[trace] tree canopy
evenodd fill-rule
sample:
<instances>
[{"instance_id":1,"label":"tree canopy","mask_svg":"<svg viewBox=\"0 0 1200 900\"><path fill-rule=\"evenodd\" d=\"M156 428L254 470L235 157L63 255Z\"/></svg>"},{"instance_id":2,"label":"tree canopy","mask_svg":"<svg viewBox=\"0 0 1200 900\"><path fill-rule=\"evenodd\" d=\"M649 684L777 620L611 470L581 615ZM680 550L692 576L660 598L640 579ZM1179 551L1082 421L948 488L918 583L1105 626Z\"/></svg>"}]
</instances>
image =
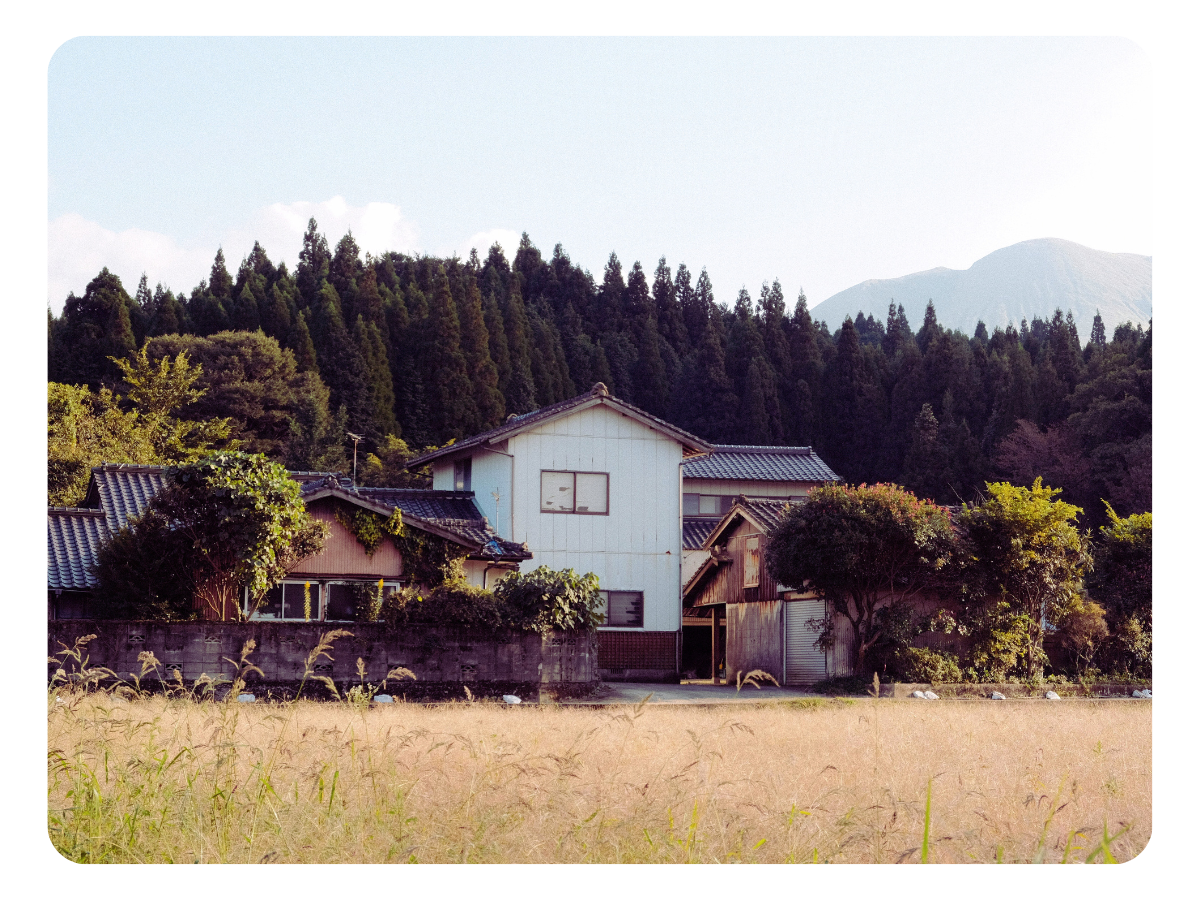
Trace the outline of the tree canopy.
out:
<instances>
[{"instance_id":1,"label":"tree canopy","mask_svg":"<svg viewBox=\"0 0 1200 900\"><path fill-rule=\"evenodd\" d=\"M184 553L177 567L191 585L196 605L208 617L224 620L242 618L241 589L246 588L253 608L268 588L282 579L300 560L320 550L327 535L327 525L308 516L298 486L284 467L260 455L223 451L192 463L165 469L165 486L149 504L149 516L159 518L182 543Z\"/></svg>"},{"instance_id":2,"label":"tree canopy","mask_svg":"<svg viewBox=\"0 0 1200 900\"><path fill-rule=\"evenodd\" d=\"M829 485L813 489L804 502L792 506L771 534L764 557L769 571L780 584L816 590L851 625L855 671L863 674L867 652L885 633L878 614L886 606L896 606L935 586L951 555L953 537L949 517L944 510L894 485L857 486ZM827 635L833 622L826 622Z\"/></svg>"}]
</instances>

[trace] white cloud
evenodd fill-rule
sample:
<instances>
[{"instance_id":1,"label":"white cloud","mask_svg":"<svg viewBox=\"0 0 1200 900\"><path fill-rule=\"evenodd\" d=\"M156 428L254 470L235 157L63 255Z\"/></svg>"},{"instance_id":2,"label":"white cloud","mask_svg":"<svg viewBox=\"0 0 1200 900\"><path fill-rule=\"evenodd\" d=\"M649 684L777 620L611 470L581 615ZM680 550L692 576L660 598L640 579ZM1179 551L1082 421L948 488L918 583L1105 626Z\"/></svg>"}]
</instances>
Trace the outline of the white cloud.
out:
<instances>
[{"instance_id":1,"label":"white cloud","mask_svg":"<svg viewBox=\"0 0 1200 900\"><path fill-rule=\"evenodd\" d=\"M68 293L82 294L88 282L105 267L119 276L132 294L143 271L152 285L160 282L178 292L187 292L208 276L217 247L185 248L169 235L138 229L114 232L73 212L55 218L49 225L49 268L48 299L56 314L60 313ZM248 223L227 230L219 244L225 249L227 263L232 273L257 239L274 262L285 261L294 272L308 220L314 217L333 248L348 229L364 252L376 254L391 250L408 253L417 252L417 229L394 203L373 202L352 207L340 195L323 202L276 203L255 212ZM490 241L481 248L485 254Z\"/></svg>"},{"instance_id":2,"label":"white cloud","mask_svg":"<svg viewBox=\"0 0 1200 900\"><path fill-rule=\"evenodd\" d=\"M515 231L508 229L494 228L489 230L476 233L458 247L458 255L465 260L469 255L472 248L478 252L481 261L485 259L492 245L497 243L501 245L510 264L513 260L520 242L520 235Z\"/></svg>"},{"instance_id":3,"label":"white cloud","mask_svg":"<svg viewBox=\"0 0 1200 900\"><path fill-rule=\"evenodd\" d=\"M362 251L378 255L386 251L413 253L418 250L418 232L415 224L405 218L397 204L374 202L358 207L349 205L341 195L322 202L300 201L287 204L275 203L256 213L237 246L246 245L246 253L257 239L273 261L284 260L293 268L298 257L309 219L314 218L333 249L344 234L350 230Z\"/></svg>"},{"instance_id":4,"label":"white cloud","mask_svg":"<svg viewBox=\"0 0 1200 900\"><path fill-rule=\"evenodd\" d=\"M208 273L216 249L191 250L181 247L170 236L140 229L113 232L74 213L67 213L49 223L48 272L48 300L56 313L60 313L69 293L82 294L88 283L105 267L120 277L128 291L134 292L143 271L152 285L159 282L181 289L190 288Z\"/></svg>"}]
</instances>

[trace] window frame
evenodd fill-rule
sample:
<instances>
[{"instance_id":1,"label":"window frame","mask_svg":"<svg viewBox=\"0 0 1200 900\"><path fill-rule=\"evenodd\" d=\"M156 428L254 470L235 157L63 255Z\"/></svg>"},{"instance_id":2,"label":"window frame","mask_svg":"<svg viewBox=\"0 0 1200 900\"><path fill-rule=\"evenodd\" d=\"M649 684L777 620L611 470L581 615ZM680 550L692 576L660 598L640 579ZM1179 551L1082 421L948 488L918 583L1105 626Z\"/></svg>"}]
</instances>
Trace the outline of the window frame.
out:
<instances>
[{"instance_id":1,"label":"window frame","mask_svg":"<svg viewBox=\"0 0 1200 900\"><path fill-rule=\"evenodd\" d=\"M306 583L310 586L310 597L315 613L309 620L305 620L302 614L297 617L289 617L285 615L278 618L269 618L261 616L261 604L253 614L249 614L249 603L248 588L243 588L243 611L248 617L248 621L263 622L319 622L324 620L324 597L323 582L313 579L286 578L273 585L268 590L278 587L283 588L282 605L283 613L287 611L286 588L289 584L301 587L301 591Z\"/></svg>"},{"instance_id":2,"label":"window frame","mask_svg":"<svg viewBox=\"0 0 1200 900\"><path fill-rule=\"evenodd\" d=\"M752 589L761 587L761 541L759 535L746 536L743 559L743 589Z\"/></svg>"},{"instance_id":3,"label":"window frame","mask_svg":"<svg viewBox=\"0 0 1200 900\"><path fill-rule=\"evenodd\" d=\"M625 629L645 629L645 594L644 590L601 589L599 592L604 599L604 621L598 626L602 628ZM614 594L638 594L641 599L641 620L639 625L616 625L608 623L611 597Z\"/></svg>"},{"instance_id":4,"label":"window frame","mask_svg":"<svg viewBox=\"0 0 1200 900\"><path fill-rule=\"evenodd\" d=\"M322 621L339 622L352 622L357 620L351 619L327 619L329 595L328 588L334 585L349 585L368 584L373 587L377 586L380 580L379 578L372 579L360 578L331 578L322 582L322 593L324 601L322 608ZM400 581L383 578L383 596L387 596L388 592L400 589L402 585Z\"/></svg>"},{"instance_id":5,"label":"window frame","mask_svg":"<svg viewBox=\"0 0 1200 900\"><path fill-rule=\"evenodd\" d=\"M467 492L472 490L471 484L472 476L472 457L465 457L454 461L454 465L452 479L453 489L456 491Z\"/></svg>"},{"instance_id":6,"label":"window frame","mask_svg":"<svg viewBox=\"0 0 1200 900\"><path fill-rule=\"evenodd\" d=\"M609 472L605 472L574 470L551 470L541 469L539 479L539 508L541 513L548 514L606 516L610 514L611 504L611 480ZM545 474L572 475L572 491L574 508L570 510L556 509L548 509L542 504L544 478ZM578 490L577 479L579 475L603 476L605 480L605 511L578 510Z\"/></svg>"},{"instance_id":7,"label":"window frame","mask_svg":"<svg viewBox=\"0 0 1200 900\"><path fill-rule=\"evenodd\" d=\"M690 518L699 518L718 519L725 515L732 507L735 497L731 495L717 494L703 494L692 491L686 491L681 494L681 514ZM699 510L700 504L703 499L717 500L717 513L706 513ZM686 508L691 497L695 499L697 512L689 512Z\"/></svg>"}]
</instances>

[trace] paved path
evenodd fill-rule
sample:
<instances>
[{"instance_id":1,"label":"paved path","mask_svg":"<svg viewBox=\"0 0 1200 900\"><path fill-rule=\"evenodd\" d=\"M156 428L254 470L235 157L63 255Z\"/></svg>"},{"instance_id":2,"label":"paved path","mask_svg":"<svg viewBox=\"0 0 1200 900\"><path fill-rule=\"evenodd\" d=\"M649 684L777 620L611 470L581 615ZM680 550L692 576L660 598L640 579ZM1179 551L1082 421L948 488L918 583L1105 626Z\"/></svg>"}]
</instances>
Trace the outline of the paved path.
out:
<instances>
[{"instance_id":1,"label":"paved path","mask_svg":"<svg viewBox=\"0 0 1200 900\"><path fill-rule=\"evenodd\" d=\"M563 705L584 705L589 706L627 704L638 704L649 696L649 704L699 705L745 703L787 700L815 696L812 692L798 687L777 687L768 684L757 690L752 686L744 686L739 693L734 685L637 683L608 682L601 684L597 693L589 697L562 701Z\"/></svg>"}]
</instances>

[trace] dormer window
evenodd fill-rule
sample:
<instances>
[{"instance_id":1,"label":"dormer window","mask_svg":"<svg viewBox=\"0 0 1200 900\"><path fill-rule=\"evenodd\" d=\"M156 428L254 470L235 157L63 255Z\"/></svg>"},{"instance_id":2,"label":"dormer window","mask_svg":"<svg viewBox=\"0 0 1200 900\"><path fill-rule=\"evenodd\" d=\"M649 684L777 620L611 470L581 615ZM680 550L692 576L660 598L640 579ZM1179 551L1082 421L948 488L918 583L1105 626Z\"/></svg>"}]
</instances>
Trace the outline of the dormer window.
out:
<instances>
[{"instance_id":1,"label":"dormer window","mask_svg":"<svg viewBox=\"0 0 1200 900\"><path fill-rule=\"evenodd\" d=\"M471 491L471 458L460 459L454 462L454 490L459 491Z\"/></svg>"}]
</instances>

